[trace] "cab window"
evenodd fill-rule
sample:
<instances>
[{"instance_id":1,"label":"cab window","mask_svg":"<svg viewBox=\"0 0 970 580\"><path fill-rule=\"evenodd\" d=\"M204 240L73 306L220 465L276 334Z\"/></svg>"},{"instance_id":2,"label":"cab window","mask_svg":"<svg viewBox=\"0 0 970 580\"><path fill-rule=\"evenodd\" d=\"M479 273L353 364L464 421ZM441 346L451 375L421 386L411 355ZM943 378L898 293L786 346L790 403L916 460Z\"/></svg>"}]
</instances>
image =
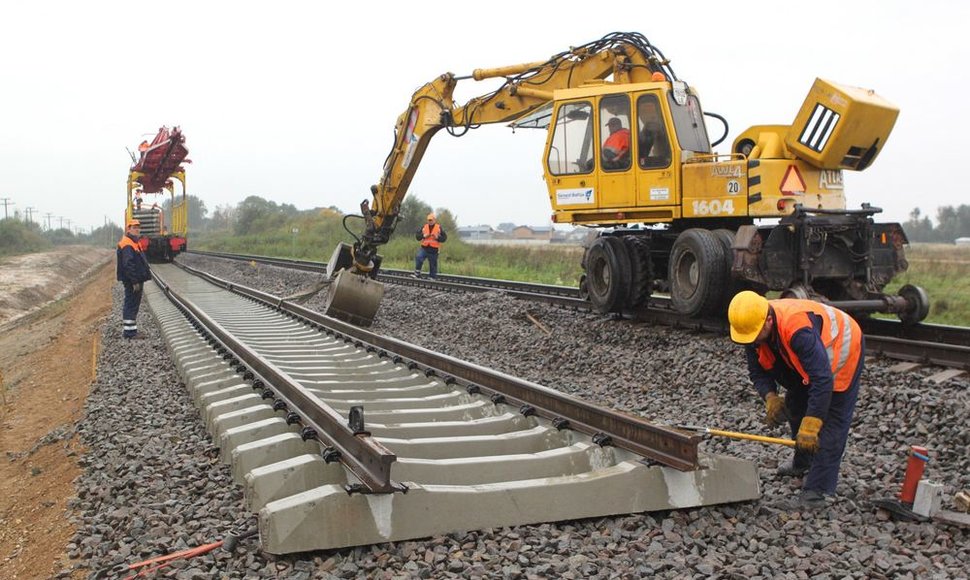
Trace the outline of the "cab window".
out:
<instances>
[{"instance_id":1,"label":"cab window","mask_svg":"<svg viewBox=\"0 0 970 580\"><path fill-rule=\"evenodd\" d=\"M639 97L637 101L637 153L639 167L643 169L663 168L669 166L671 161L671 151L668 137L661 112L659 100L656 95L648 94Z\"/></svg>"},{"instance_id":2,"label":"cab window","mask_svg":"<svg viewBox=\"0 0 970 580\"><path fill-rule=\"evenodd\" d=\"M681 150L703 153L711 153L710 143L707 133L702 111L698 98L693 95L688 95L684 105L677 105L672 93L668 93L668 101L677 137Z\"/></svg>"},{"instance_id":3,"label":"cab window","mask_svg":"<svg viewBox=\"0 0 970 580\"><path fill-rule=\"evenodd\" d=\"M564 103L559 109L547 160L548 171L554 175L564 175L588 173L593 170L593 117L592 104L587 102Z\"/></svg>"},{"instance_id":4,"label":"cab window","mask_svg":"<svg viewBox=\"0 0 970 580\"><path fill-rule=\"evenodd\" d=\"M601 99L599 112L601 124L600 133L600 155L602 169L609 171L621 171L630 169L632 154L632 141L630 127L630 105L629 98L625 95L613 95Z\"/></svg>"}]
</instances>

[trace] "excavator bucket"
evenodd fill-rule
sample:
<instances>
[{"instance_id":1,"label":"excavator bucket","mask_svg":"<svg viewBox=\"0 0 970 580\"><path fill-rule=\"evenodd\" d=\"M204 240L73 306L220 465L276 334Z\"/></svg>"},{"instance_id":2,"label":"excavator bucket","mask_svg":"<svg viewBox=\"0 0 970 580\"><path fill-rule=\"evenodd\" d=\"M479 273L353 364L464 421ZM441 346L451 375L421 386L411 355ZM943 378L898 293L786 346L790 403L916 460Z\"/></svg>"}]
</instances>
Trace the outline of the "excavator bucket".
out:
<instances>
[{"instance_id":1,"label":"excavator bucket","mask_svg":"<svg viewBox=\"0 0 970 580\"><path fill-rule=\"evenodd\" d=\"M370 326L379 308L384 292L384 285L366 275L353 272L348 266L352 263L351 247L347 244L342 243L336 248L328 266L328 276L332 281L324 312L327 315L360 326Z\"/></svg>"}]
</instances>

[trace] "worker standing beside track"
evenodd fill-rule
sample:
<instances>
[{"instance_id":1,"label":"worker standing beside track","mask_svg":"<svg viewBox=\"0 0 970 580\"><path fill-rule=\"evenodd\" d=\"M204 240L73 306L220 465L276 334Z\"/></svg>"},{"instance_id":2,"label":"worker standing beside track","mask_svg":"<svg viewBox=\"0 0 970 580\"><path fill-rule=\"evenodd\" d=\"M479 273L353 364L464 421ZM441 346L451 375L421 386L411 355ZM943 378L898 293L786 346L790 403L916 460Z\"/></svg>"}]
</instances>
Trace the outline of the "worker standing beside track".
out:
<instances>
[{"instance_id":1,"label":"worker standing beside track","mask_svg":"<svg viewBox=\"0 0 970 580\"><path fill-rule=\"evenodd\" d=\"M125 292L122 316L123 337L129 339L139 339L143 337L137 334L136 320L142 296L143 283L151 279L151 273L150 268L139 244L140 236L140 224L138 220L131 219L126 224L126 232L117 245L117 279L123 283Z\"/></svg>"},{"instance_id":2,"label":"worker standing beside track","mask_svg":"<svg viewBox=\"0 0 970 580\"><path fill-rule=\"evenodd\" d=\"M839 469L858 395L860 378L864 363L864 338L856 321L843 311L811 300L784 299L771 301L751 291L743 291L732 299L728 311L732 340L745 346L749 374L756 389L765 402L768 425L780 425L787 416L796 443L793 461L779 467L778 474L784 476L804 476L801 494L791 507L814 509L825 505L825 496L835 494ZM777 383L787 389L784 398L777 394Z\"/></svg>"},{"instance_id":3,"label":"worker standing beside track","mask_svg":"<svg viewBox=\"0 0 970 580\"><path fill-rule=\"evenodd\" d=\"M420 243L420 247L417 254L415 262L415 277L419 277L426 258L429 263L429 272L430 278L434 279L437 277L439 249L441 244L446 241L447 235L441 226L437 221L434 213L427 214L427 223L420 228L416 233L415 237Z\"/></svg>"}]
</instances>

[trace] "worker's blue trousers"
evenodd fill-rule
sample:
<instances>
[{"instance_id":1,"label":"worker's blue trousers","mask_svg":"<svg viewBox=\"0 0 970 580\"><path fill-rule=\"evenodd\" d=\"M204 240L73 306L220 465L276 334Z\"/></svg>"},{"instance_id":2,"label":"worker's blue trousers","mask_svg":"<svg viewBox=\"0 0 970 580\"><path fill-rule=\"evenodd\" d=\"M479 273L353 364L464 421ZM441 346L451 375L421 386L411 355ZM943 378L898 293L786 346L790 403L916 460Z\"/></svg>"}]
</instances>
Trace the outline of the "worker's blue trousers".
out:
<instances>
[{"instance_id":1,"label":"worker's blue trousers","mask_svg":"<svg viewBox=\"0 0 970 580\"><path fill-rule=\"evenodd\" d=\"M419 248L416 258L415 265L415 273L420 274L425 259L427 259L429 263L429 274L431 278L436 278L438 269L438 249L423 246Z\"/></svg>"},{"instance_id":2,"label":"worker's blue trousers","mask_svg":"<svg viewBox=\"0 0 970 580\"><path fill-rule=\"evenodd\" d=\"M130 338L137 334L137 327L136 320L142 296L142 292L134 292L132 283L124 282L124 299L122 316L123 320L123 337Z\"/></svg>"},{"instance_id":3,"label":"worker's blue trousers","mask_svg":"<svg viewBox=\"0 0 970 580\"><path fill-rule=\"evenodd\" d=\"M859 361L850 386L846 391L833 392L827 416L819 418L823 421L819 437L819 450L810 458L796 453L795 466L803 465L809 461L811 465L803 481L803 490L812 490L831 495L835 493L839 470L860 388L860 378L864 365L865 341L863 337ZM790 424L793 439L797 434L798 429L807 409L808 389L801 385L794 388L786 388L786 405L791 418Z\"/></svg>"}]
</instances>

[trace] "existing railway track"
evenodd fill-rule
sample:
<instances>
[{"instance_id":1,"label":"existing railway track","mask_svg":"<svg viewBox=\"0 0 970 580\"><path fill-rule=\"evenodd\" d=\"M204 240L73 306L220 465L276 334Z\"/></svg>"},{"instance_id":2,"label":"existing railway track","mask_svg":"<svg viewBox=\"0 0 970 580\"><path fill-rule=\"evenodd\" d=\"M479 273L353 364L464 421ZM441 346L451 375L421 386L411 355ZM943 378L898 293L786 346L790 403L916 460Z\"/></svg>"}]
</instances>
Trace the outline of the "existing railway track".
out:
<instances>
[{"instance_id":1,"label":"existing railway track","mask_svg":"<svg viewBox=\"0 0 970 580\"><path fill-rule=\"evenodd\" d=\"M942 371L931 376L930 380L945 380L970 370L970 328L932 324L905 325L895 320L867 318L859 320L866 334L868 351L901 361L945 367ZM501 291L520 299L539 301L569 308L589 310L589 303L581 298L578 288L501 280L448 275L439 275L437 280L412 277L409 271L384 269L378 277L382 282L427 287L448 291ZM672 311L666 296L653 296L648 307L627 313L625 315L647 322L714 332L726 333L727 327L724 319L696 319L686 318ZM246 260L326 274L326 264L310 261L250 255L195 251L196 254L235 260Z\"/></svg>"},{"instance_id":2,"label":"existing railway track","mask_svg":"<svg viewBox=\"0 0 970 580\"><path fill-rule=\"evenodd\" d=\"M156 283L146 292L180 372L235 479L245 485L248 506L259 513L261 542L268 553L285 553L393 541L451 531L696 506L753 499L761 494L757 473L750 461L697 453L700 437L596 406L550 389L330 319L274 296L173 265L155 267Z\"/></svg>"}]
</instances>

